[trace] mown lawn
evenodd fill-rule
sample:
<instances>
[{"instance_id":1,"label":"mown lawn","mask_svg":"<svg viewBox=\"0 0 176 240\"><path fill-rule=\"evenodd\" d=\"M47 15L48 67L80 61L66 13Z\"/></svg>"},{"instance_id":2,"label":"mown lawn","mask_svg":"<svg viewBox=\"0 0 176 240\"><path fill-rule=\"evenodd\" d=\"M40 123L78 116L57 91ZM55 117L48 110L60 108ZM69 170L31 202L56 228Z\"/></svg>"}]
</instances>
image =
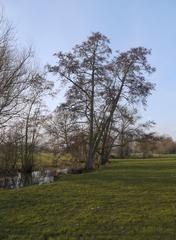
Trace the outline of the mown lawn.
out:
<instances>
[{"instance_id":1,"label":"mown lawn","mask_svg":"<svg viewBox=\"0 0 176 240\"><path fill-rule=\"evenodd\" d=\"M0 190L0 239L3 240L15 239L19 240L23 239L27 240L29 239L36 240L41 239L45 240L60 239L64 240L91 239L144 240L172 240L176 239L176 159L168 159L128 160L122 160L114 161L109 165L94 172L80 175L73 175L61 177L56 183L40 186L34 186L16 190Z\"/></svg>"}]
</instances>

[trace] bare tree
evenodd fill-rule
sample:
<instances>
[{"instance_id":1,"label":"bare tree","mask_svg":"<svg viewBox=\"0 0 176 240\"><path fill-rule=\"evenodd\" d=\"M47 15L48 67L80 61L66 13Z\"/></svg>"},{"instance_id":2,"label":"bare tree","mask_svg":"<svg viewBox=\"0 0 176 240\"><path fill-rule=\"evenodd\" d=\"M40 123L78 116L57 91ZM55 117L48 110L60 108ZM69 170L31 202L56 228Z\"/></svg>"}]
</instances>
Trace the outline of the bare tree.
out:
<instances>
[{"instance_id":1,"label":"bare tree","mask_svg":"<svg viewBox=\"0 0 176 240\"><path fill-rule=\"evenodd\" d=\"M13 40L13 34L12 27L8 25L5 19L2 17L0 21L0 80L0 127L6 123L15 115L18 113L23 106L24 103L23 98L23 93L29 88L30 84L30 73L29 68L30 62L32 58L32 53L31 49L18 51Z\"/></svg>"},{"instance_id":2,"label":"bare tree","mask_svg":"<svg viewBox=\"0 0 176 240\"><path fill-rule=\"evenodd\" d=\"M86 165L87 169L92 169L92 167L94 156L94 142L95 120L96 102L100 96L101 89L99 89L102 81L105 77L105 71L108 57L111 52L111 50L108 45L109 40L106 37L99 33L95 33L89 37L87 41L84 42L80 45L76 45L72 52L64 54L62 53L55 54L59 62L58 66L50 67L48 69L52 72L58 73L64 82L65 81L71 83L72 85L68 94L70 100L81 116L86 119L88 126L89 131L88 136L88 149ZM73 99L76 94L75 102Z\"/></svg>"},{"instance_id":3,"label":"bare tree","mask_svg":"<svg viewBox=\"0 0 176 240\"><path fill-rule=\"evenodd\" d=\"M74 112L73 112L69 109L68 105L63 103L64 104L62 104L56 108L52 115L49 116L48 120L45 125L45 128L51 137L53 142L58 142L58 143L60 150L60 151L69 152L70 148L72 135L76 132L78 128L76 120L77 119Z\"/></svg>"},{"instance_id":4,"label":"bare tree","mask_svg":"<svg viewBox=\"0 0 176 240\"><path fill-rule=\"evenodd\" d=\"M69 88L67 94L68 101L75 109L82 120L85 120L88 127L88 147L86 167L90 171L93 167L93 163L103 136L105 140L108 138L115 110L119 104L126 101L128 103L136 103L141 102L145 105L148 94L149 95L155 86L152 83L146 80L145 73L150 74L156 70L148 64L147 57L151 51L141 47L132 49L126 52L120 53L112 59L108 38L99 33L93 33L88 39L88 40L79 45L76 45L71 52L65 54L60 52L56 55L58 62L57 66L49 67L49 71L59 75L63 82L69 82Z\"/></svg>"},{"instance_id":5,"label":"bare tree","mask_svg":"<svg viewBox=\"0 0 176 240\"><path fill-rule=\"evenodd\" d=\"M0 146L0 175L3 176L7 176L16 174L19 167L19 156L20 158L19 149L20 144L21 136L18 131L19 129L16 123L11 126L9 126L5 128L1 129L0 136L0 141L1 139Z\"/></svg>"},{"instance_id":6,"label":"bare tree","mask_svg":"<svg viewBox=\"0 0 176 240\"><path fill-rule=\"evenodd\" d=\"M25 97L26 106L25 107L21 113L22 114L21 119L21 130L23 138L20 140L22 140L21 145L21 158L22 168L23 172L32 172L34 164L34 156L35 150L40 133L40 130L46 117L45 115L44 117L44 109L45 105L43 103L43 98L47 96L51 92L53 85L51 82L46 80L45 76L40 74L36 72L34 72L31 77L30 82L30 87Z\"/></svg>"}]
</instances>

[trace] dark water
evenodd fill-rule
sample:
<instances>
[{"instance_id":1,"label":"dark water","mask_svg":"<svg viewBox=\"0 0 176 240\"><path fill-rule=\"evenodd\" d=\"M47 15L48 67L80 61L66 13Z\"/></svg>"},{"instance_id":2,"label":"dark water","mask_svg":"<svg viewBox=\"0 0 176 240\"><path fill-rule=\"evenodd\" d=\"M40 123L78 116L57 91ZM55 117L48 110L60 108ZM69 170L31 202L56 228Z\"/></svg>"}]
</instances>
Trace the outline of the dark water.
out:
<instances>
[{"instance_id":1,"label":"dark water","mask_svg":"<svg viewBox=\"0 0 176 240\"><path fill-rule=\"evenodd\" d=\"M10 177L4 177L0 178L0 188L6 188L11 189L23 187L25 186L37 184L40 185L53 182L54 180L54 175L53 171L49 170L45 170L43 171L34 171L30 174L26 174L18 173L18 175Z\"/></svg>"}]
</instances>

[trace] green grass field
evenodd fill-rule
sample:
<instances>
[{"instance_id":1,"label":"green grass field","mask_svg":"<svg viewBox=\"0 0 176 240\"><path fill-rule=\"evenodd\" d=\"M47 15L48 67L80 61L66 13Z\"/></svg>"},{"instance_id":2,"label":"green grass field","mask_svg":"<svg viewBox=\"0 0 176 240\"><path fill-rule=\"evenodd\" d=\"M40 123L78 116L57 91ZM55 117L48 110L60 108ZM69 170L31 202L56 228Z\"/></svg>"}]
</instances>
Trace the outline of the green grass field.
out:
<instances>
[{"instance_id":1,"label":"green grass field","mask_svg":"<svg viewBox=\"0 0 176 240\"><path fill-rule=\"evenodd\" d=\"M26 187L16 190L0 190L0 240L18 239L35 240L41 239L45 240L60 239L64 240L91 239L144 240L176 240L176 158L164 159L128 160L123 160L113 161L107 166L91 173L76 175L63 176L56 182L47 185Z\"/></svg>"}]
</instances>

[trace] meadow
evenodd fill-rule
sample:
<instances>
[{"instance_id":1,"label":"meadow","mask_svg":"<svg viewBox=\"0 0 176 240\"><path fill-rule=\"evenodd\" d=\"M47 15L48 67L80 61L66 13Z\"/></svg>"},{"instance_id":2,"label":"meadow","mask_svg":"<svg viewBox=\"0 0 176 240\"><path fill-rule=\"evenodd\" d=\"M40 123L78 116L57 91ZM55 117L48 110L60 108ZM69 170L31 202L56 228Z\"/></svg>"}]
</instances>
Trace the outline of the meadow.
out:
<instances>
[{"instance_id":1,"label":"meadow","mask_svg":"<svg viewBox=\"0 0 176 240\"><path fill-rule=\"evenodd\" d=\"M46 185L26 187L12 190L0 190L0 239L3 240L33 240L48 240L61 239L66 240L89 239L148 240L171 240L176 239L176 158L170 158L166 158L113 160L106 166L92 172L75 175L67 175L59 177L57 181Z\"/></svg>"}]
</instances>

